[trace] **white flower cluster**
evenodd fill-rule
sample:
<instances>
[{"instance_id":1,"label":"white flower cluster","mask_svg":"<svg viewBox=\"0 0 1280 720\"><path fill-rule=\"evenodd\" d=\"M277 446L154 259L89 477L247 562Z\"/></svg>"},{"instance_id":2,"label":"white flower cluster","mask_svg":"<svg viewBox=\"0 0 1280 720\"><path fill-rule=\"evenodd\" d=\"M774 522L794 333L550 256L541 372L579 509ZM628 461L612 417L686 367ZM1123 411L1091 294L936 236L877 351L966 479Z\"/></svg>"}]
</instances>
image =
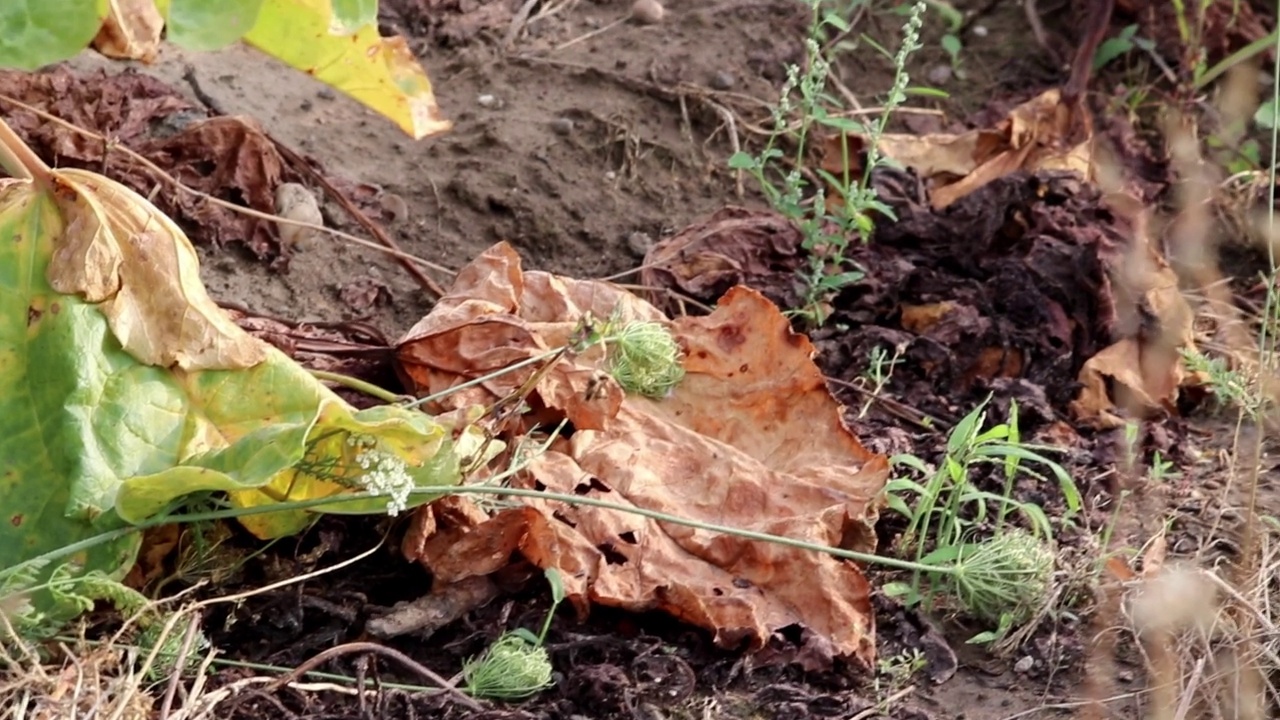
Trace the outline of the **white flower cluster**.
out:
<instances>
[{"instance_id":1,"label":"white flower cluster","mask_svg":"<svg viewBox=\"0 0 1280 720\"><path fill-rule=\"evenodd\" d=\"M906 96L905 91L909 81L909 76L906 70L907 62L911 54L923 47L920 41L920 33L923 23L923 17L926 10L926 3L922 1L916 3L912 8L907 21L903 27L903 43L895 57L895 66L896 72L895 79L886 104L896 106L905 100Z\"/></svg>"},{"instance_id":2,"label":"white flower cluster","mask_svg":"<svg viewBox=\"0 0 1280 720\"><path fill-rule=\"evenodd\" d=\"M356 481L367 490L378 495L388 495L387 511L390 516L395 516L406 509L409 495L415 486L413 479L408 473L406 464L399 457L377 448L377 439L370 436L351 435L347 439L347 445L358 448L356 463L364 472Z\"/></svg>"}]
</instances>

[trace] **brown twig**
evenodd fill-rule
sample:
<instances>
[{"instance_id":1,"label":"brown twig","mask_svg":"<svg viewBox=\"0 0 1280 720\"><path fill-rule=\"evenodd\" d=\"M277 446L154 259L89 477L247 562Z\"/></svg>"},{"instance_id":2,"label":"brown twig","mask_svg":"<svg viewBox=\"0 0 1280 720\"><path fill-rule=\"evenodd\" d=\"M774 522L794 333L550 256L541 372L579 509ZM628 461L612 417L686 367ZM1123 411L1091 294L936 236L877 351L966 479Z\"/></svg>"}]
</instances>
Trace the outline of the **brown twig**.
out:
<instances>
[{"instance_id":1,"label":"brown twig","mask_svg":"<svg viewBox=\"0 0 1280 720\"><path fill-rule=\"evenodd\" d=\"M1062 97L1063 103L1072 108L1081 102L1091 74L1093 61L1098 47L1105 36L1109 27L1114 8L1114 0L1092 0L1085 24L1084 35L1077 49L1071 68L1071 75L1063 89ZM1033 7L1033 3L1028 3L1028 7Z\"/></svg>"},{"instance_id":2,"label":"brown twig","mask_svg":"<svg viewBox=\"0 0 1280 720\"><path fill-rule=\"evenodd\" d=\"M484 707L458 689L449 681L398 650L371 642L353 642L333 647L319 653L303 663L284 676L273 683L268 689L274 691L301 678L305 674L334 658L349 654L365 652L377 654L390 658L440 686L440 688L461 705L472 711L479 712L483 711Z\"/></svg>"},{"instance_id":3,"label":"brown twig","mask_svg":"<svg viewBox=\"0 0 1280 720\"><path fill-rule=\"evenodd\" d=\"M399 253L397 260L406 271L426 290L439 299L445 295L445 290L419 267L405 259L403 251L384 229L356 207L348 197L334 186L324 175L319 172L294 151L269 134L267 136L285 158L301 169L326 191L350 216L384 246Z\"/></svg>"},{"instance_id":4,"label":"brown twig","mask_svg":"<svg viewBox=\"0 0 1280 720\"><path fill-rule=\"evenodd\" d=\"M558 52L584 41L607 32L626 23L631 17L630 13L600 27L592 30L565 41L555 46L551 52Z\"/></svg>"},{"instance_id":5,"label":"brown twig","mask_svg":"<svg viewBox=\"0 0 1280 720\"><path fill-rule=\"evenodd\" d=\"M886 412L929 432L940 433L956 423L955 419L942 420L881 394L874 393L852 382L828 376L824 376L827 381L838 386L850 389L881 405Z\"/></svg>"},{"instance_id":6,"label":"brown twig","mask_svg":"<svg viewBox=\"0 0 1280 720\"><path fill-rule=\"evenodd\" d=\"M1033 36L1039 45L1048 53L1055 64L1061 63L1061 57L1049 42L1047 34L1037 8L1036 0L1024 0L1024 10Z\"/></svg>"},{"instance_id":7,"label":"brown twig","mask_svg":"<svg viewBox=\"0 0 1280 720\"><path fill-rule=\"evenodd\" d=\"M635 290L662 293L682 303L686 303L706 312L710 313L714 311L714 308L700 301L693 297L670 288L640 284L622 283L615 283L618 287L630 290Z\"/></svg>"},{"instance_id":8,"label":"brown twig","mask_svg":"<svg viewBox=\"0 0 1280 720\"><path fill-rule=\"evenodd\" d=\"M502 46L504 51L509 52L520 34L527 25L528 19L533 7L537 4L538 0L526 0L514 16L505 35Z\"/></svg>"}]
</instances>

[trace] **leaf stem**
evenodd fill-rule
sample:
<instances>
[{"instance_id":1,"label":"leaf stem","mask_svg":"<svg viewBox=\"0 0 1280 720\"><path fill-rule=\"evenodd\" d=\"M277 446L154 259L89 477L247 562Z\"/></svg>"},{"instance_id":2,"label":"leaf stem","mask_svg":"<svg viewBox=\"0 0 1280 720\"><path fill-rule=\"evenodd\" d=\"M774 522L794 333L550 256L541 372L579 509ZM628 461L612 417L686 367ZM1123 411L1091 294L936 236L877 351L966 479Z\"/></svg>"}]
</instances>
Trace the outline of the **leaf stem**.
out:
<instances>
[{"instance_id":1,"label":"leaf stem","mask_svg":"<svg viewBox=\"0 0 1280 720\"><path fill-rule=\"evenodd\" d=\"M52 187L52 171L16 133L4 120L0 118L0 166L14 178L34 181L46 191Z\"/></svg>"},{"instance_id":2,"label":"leaf stem","mask_svg":"<svg viewBox=\"0 0 1280 720\"><path fill-rule=\"evenodd\" d=\"M391 392L374 384L349 376L328 371L311 369L309 373L318 380L332 382L365 394L390 404L400 403L406 401L406 397Z\"/></svg>"},{"instance_id":3,"label":"leaf stem","mask_svg":"<svg viewBox=\"0 0 1280 720\"><path fill-rule=\"evenodd\" d=\"M484 486L455 486L419 490L412 494L436 496L476 494L537 498L628 513L663 522L759 541L823 553L837 557L904 570L954 576L960 570L946 565L934 565L838 548L826 545L724 525L693 520L662 512L574 495L519 488ZM308 509L355 500L378 497L377 493L365 492L339 495L261 506L161 516L147 520L133 527L114 530L43 554L26 562L51 562L102 542L108 542L128 534L167 524L206 522L288 510ZM0 571L1 579L6 571Z\"/></svg>"}]
</instances>

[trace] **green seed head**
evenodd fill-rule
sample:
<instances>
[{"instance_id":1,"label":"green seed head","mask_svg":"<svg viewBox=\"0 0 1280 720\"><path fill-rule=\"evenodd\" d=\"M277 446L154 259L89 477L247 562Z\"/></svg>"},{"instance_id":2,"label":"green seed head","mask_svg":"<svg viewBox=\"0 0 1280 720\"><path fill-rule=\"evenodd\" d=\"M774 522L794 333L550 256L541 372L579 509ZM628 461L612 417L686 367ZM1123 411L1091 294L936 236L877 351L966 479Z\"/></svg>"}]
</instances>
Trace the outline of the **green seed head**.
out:
<instances>
[{"instance_id":1,"label":"green seed head","mask_svg":"<svg viewBox=\"0 0 1280 720\"><path fill-rule=\"evenodd\" d=\"M529 697L552 685L552 667L546 650L514 634L507 634L498 639L481 658L468 662L463 670L469 694L477 698L518 699Z\"/></svg>"},{"instance_id":2,"label":"green seed head","mask_svg":"<svg viewBox=\"0 0 1280 720\"><path fill-rule=\"evenodd\" d=\"M657 322L631 322L615 329L608 337L608 370L625 391L658 398L665 396L684 377L684 370L680 363L680 348L668 330Z\"/></svg>"},{"instance_id":3,"label":"green seed head","mask_svg":"<svg viewBox=\"0 0 1280 720\"><path fill-rule=\"evenodd\" d=\"M955 582L957 598L965 610L977 618L991 622L999 622L1003 614L1010 614L1015 624L1029 620L1048 595L1055 559L1051 549L1043 542L1023 530L1009 530L987 541L962 545L956 564Z\"/></svg>"}]
</instances>

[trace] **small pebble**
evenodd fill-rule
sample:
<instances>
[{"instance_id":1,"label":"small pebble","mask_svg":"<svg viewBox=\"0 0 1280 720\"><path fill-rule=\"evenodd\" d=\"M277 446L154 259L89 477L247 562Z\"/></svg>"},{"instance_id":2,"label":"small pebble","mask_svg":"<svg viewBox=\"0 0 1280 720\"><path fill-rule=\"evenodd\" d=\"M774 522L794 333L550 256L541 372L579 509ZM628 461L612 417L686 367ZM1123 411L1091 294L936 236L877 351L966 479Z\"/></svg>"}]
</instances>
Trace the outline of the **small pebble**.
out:
<instances>
[{"instance_id":1,"label":"small pebble","mask_svg":"<svg viewBox=\"0 0 1280 720\"><path fill-rule=\"evenodd\" d=\"M640 258L644 258L653 246L653 240L648 234L641 232L634 232L627 235L626 242L629 249L634 255Z\"/></svg>"},{"instance_id":2,"label":"small pebble","mask_svg":"<svg viewBox=\"0 0 1280 720\"><path fill-rule=\"evenodd\" d=\"M664 19L665 13L665 9L661 3L656 0L635 0L631 9L631 17L641 24L647 25L651 25L659 23Z\"/></svg>"},{"instance_id":3,"label":"small pebble","mask_svg":"<svg viewBox=\"0 0 1280 720\"><path fill-rule=\"evenodd\" d=\"M305 186L297 183L282 183L277 187L275 197L277 214L286 219L324 226L324 220L315 197ZM306 250L313 246L317 239L315 230L290 224L279 224L280 239L284 245L293 249Z\"/></svg>"},{"instance_id":4,"label":"small pebble","mask_svg":"<svg viewBox=\"0 0 1280 720\"><path fill-rule=\"evenodd\" d=\"M305 112L309 111L313 108L313 103L308 99L304 99L300 104L300 109Z\"/></svg>"},{"instance_id":5,"label":"small pebble","mask_svg":"<svg viewBox=\"0 0 1280 720\"><path fill-rule=\"evenodd\" d=\"M927 73L926 76L929 82L934 85L941 85L946 83L952 77L952 68L948 65L940 65L933 66Z\"/></svg>"},{"instance_id":6,"label":"small pebble","mask_svg":"<svg viewBox=\"0 0 1280 720\"><path fill-rule=\"evenodd\" d=\"M1015 664L1014 667L1015 672L1025 673L1031 670L1034 665L1034 658L1029 655L1021 657Z\"/></svg>"},{"instance_id":7,"label":"small pebble","mask_svg":"<svg viewBox=\"0 0 1280 720\"><path fill-rule=\"evenodd\" d=\"M491 94L480 94L477 99L477 103L482 107L487 108L491 108L495 106L497 101L495 96Z\"/></svg>"},{"instance_id":8,"label":"small pebble","mask_svg":"<svg viewBox=\"0 0 1280 720\"><path fill-rule=\"evenodd\" d=\"M335 100L337 96L336 91L329 87L325 87L317 91L317 96L322 99L327 100Z\"/></svg>"},{"instance_id":9,"label":"small pebble","mask_svg":"<svg viewBox=\"0 0 1280 720\"><path fill-rule=\"evenodd\" d=\"M616 178L616 172L612 171L607 171L605 174L605 179L609 181L614 181Z\"/></svg>"},{"instance_id":10,"label":"small pebble","mask_svg":"<svg viewBox=\"0 0 1280 720\"><path fill-rule=\"evenodd\" d=\"M715 90L724 91L730 90L736 83L736 78L733 74L726 71L719 71L713 75L710 82L710 86Z\"/></svg>"},{"instance_id":11,"label":"small pebble","mask_svg":"<svg viewBox=\"0 0 1280 720\"><path fill-rule=\"evenodd\" d=\"M572 119L561 117L552 121L551 125L552 131L561 136L566 136L572 133L575 127Z\"/></svg>"},{"instance_id":12,"label":"small pebble","mask_svg":"<svg viewBox=\"0 0 1280 720\"><path fill-rule=\"evenodd\" d=\"M399 222L408 216L408 207L406 201L400 196L394 193L386 192L380 197L380 204L385 213L390 217L390 222L394 224Z\"/></svg>"},{"instance_id":13,"label":"small pebble","mask_svg":"<svg viewBox=\"0 0 1280 720\"><path fill-rule=\"evenodd\" d=\"M988 34L988 29L983 25L975 25L972 29L973 35L977 37L986 37Z\"/></svg>"}]
</instances>

